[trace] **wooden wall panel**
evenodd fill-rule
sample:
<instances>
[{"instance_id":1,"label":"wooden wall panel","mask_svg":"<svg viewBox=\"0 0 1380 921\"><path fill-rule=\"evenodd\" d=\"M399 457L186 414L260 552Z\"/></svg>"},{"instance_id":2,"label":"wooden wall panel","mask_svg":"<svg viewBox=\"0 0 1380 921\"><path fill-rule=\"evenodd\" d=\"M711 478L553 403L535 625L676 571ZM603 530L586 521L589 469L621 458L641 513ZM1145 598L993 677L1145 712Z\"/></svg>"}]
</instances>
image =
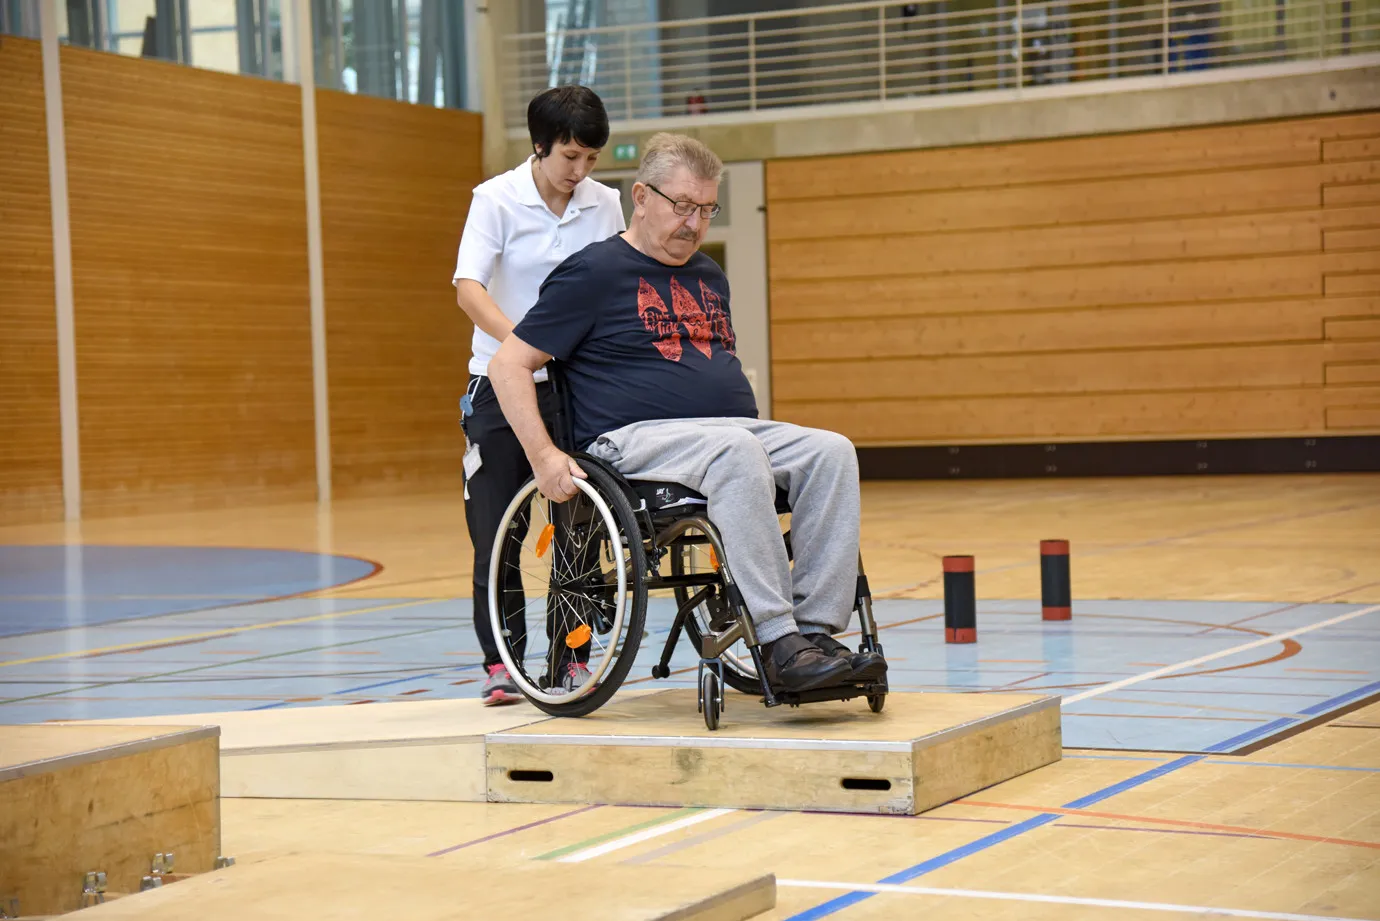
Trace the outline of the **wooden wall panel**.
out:
<instances>
[{"instance_id":1,"label":"wooden wall panel","mask_svg":"<svg viewBox=\"0 0 1380 921\"><path fill-rule=\"evenodd\" d=\"M47 145L40 47L38 42L6 36L0 39L0 434L0 523L61 519L63 511L55 301Z\"/></svg>"},{"instance_id":2,"label":"wooden wall panel","mask_svg":"<svg viewBox=\"0 0 1380 921\"><path fill-rule=\"evenodd\" d=\"M1111 178L1318 163L1320 138L1304 119L1249 125L1228 125L1098 137L1008 143L982 146L835 156L773 162L767 180L768 201L879 195L1065 181L1082 181ZM1344 116L1331 119L1340 124L1357 117Z\"/></svg>"},{"instance_id":3,"label":"wooden wall panel","mask_svg":"<svg viewBox=\"0 0 1380 921\"><path fill-rule=\"evenodd\" d=\"M480 116L322 90L317 95L321 179L333 481L336 496L426 488L460 488L464 440L458 424L458 401L465 388L472 326L458 307L449 281L472 190L482 179Z\"/></svg>"},{"instance_id":4,"label":"wooden wall panel","mask_svg":"<svg viewBox=\"0 0 1380 921\"><path fill-rule=\"evenodd\" d=\"M1380 113L1365 113L1104 137L779 161L767 168L774 411L777 418L838 429L862 444L1155 438L1379 431L1380 331Z\"/></svg>"},{"instance_id":5,"label":"wooden wall panel","mask_svg":"<svg viewBox=\"0 0 1380 921\"><path fill-rule=\"evenodd\" d=\"M62 53L71 212L84 511L95 514L310 498L314 495L314 442L305 209L299 89L294 86L64 46Z\"/></svg>"}]
</instances>

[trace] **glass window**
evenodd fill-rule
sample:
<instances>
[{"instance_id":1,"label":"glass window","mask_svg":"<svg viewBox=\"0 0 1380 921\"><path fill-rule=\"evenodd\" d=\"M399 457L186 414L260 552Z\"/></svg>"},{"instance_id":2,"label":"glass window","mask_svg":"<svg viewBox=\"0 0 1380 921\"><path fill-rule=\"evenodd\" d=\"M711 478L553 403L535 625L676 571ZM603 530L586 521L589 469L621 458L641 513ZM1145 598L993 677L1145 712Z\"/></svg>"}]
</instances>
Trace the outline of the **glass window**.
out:
<instances>
[{"instance_id":1,"label":"glass window","mask_svg":"<svg viewBox=\"0 0 1380 921\"><path fill-rule=\"evenodd\" d=\"M295 0L0 0L0 32L38 37L38 3L52 2L56 4L61 39L69 44L135 56L153 57L210 69L280 80L297 70L291 64ZM466 104L466 12L477 0L308 0L312 16L315 81L319 86L434 106L461 108Z\"/></svg>"},{"instance_id":2,"label":"glass window","mask_svg":"<svg viewBox=\"0 0 1380 921\"><path fill-rule=\"evenodd\" d=\"M0 35L11 35L28 38L38 39L40 35L38 0L0 0Z\"/></svg>"},{"instance_id":3,"label":"glass window","mask_svg":"<svg viewBox=\"0 0 1380 921\"><path fill-rule=\"evenodd\" d=\"M465 47L466 7L473 0L314 0L316 78L318 85L356 93L440 107L464 108L467 99Z\"/></svg>"}]
</instances>

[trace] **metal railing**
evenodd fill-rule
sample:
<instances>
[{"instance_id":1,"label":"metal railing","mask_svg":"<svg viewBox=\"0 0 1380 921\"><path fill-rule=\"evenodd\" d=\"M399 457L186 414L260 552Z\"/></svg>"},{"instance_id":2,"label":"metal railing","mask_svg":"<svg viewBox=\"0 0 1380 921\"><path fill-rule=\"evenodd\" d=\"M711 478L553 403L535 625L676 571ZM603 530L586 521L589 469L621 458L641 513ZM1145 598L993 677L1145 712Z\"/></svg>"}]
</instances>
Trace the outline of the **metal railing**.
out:
<instances>
[{"instance_id":1,"label":"metal railing","mask_svg":"<svg viewBox=\"0 0 1380 921\"><path fill-rule=\"evenodd\" d=\"M874 102L944 94L1029 88L1287 62L1331 62L1337 58L1380 52L1380 2L1373 0L1078 0L1066 2L995 1L984 9L944 10L945 3L868 2L767 13L512 35L504 39L505 107L509 128L524 127L526 101L548 86L579 81L599 91L615 121L757 111L824 104Z\"/></svg>"}]
</instances>

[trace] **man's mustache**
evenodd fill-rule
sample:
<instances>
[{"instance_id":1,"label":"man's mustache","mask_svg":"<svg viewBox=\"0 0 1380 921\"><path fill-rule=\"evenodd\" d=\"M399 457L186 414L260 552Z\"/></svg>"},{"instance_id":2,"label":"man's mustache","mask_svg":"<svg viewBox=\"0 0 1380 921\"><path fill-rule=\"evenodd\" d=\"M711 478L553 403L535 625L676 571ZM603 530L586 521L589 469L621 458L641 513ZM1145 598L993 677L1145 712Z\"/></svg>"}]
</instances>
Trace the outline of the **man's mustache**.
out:
<instances>
[{"instance_id":1,"label":"man's mustache","mask_svg":"<svg viewBox=\"0 0 1380 921\"><path fill-rule=\"evenodd\" d=\"M673 234L673 238L682 240L693 241L697 240L697 232L688 228L682 227Z\"/></svg>"}]
</instances>

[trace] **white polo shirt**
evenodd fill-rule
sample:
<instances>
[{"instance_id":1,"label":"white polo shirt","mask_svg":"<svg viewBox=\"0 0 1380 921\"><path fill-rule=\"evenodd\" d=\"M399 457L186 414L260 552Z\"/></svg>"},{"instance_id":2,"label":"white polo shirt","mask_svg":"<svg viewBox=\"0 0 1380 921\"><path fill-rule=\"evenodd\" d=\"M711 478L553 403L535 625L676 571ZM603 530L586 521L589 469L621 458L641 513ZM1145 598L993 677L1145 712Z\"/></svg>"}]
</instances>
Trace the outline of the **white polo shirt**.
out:
<instances>
[{"instance_id":1,"label":"white polo shirt","mask_svg":"<svg viewBox=\"0 0 1380 921\"><path fill-rule=\"evenodd\" d=\"M530 160L476 187L460 245L453 285L463 278L479 282L508 318L516 325L536 302L541 284L562 261L589 245L626 230L619 191L587 177L577 185L563 215L557 216L544 203L535 184ZM474 374L487 375L487 366L501 342L475 326L469 370ZM545 379L544 370L535 377Z\"/></svg>"}]
</instances>

